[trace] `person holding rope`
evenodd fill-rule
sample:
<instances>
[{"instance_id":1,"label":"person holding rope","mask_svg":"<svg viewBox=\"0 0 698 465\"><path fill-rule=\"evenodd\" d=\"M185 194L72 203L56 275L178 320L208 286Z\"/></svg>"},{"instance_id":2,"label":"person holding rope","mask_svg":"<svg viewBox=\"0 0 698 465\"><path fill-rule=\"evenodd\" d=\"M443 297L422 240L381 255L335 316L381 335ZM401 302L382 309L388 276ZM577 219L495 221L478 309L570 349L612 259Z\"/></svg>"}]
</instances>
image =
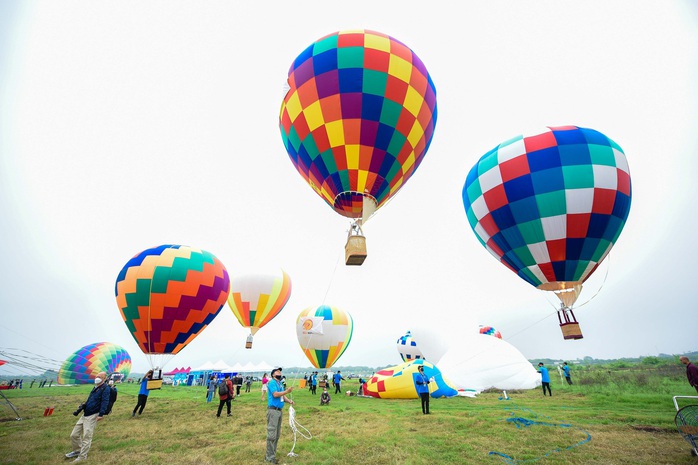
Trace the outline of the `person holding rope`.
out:
<instances>
[{"instance_id":1,"label":"person holding rope","mask_svg":"<svg viewBox=\"0 0 698 465\"><path fill-rule=\"evenodd\" d=\"M267 429L267 437L265 462L278 464L276 457L276 451L281 430L282 416L282 411L285 401L294 406L294 402L285 396L293 391L293 386L284 390L281 383L282 373L281 375L282 368L274 368L271 373L272 379L267 383L268 389Z\"/></svg>"}]
</instances>

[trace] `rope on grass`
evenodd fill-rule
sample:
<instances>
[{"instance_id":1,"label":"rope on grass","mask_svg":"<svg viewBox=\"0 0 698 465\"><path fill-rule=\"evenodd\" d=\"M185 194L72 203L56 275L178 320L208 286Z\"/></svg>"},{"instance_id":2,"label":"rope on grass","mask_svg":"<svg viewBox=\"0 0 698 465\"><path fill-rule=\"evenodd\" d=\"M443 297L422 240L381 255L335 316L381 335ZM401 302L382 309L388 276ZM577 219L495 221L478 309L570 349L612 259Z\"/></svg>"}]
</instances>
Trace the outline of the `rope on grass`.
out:
<instances>
[{"instance_id":1,"label":"rope on grass","mask_svg":"<svg viewBox=\"0 0 698 465\"><path fill-rule=\"evenodd\" d=\"M312 439L312 435L309 430L300 424L296 420L295 409L291 406L289 406L289 424L293 432L294 438L293 445L291 451L286 456L293 457L299 456L294 451L298 434L306 439Z\"/></svg>"},{"instance_id":2,"label":"rope on grass","mask_svg":"<svg viewBox=\"0 0 698 465\"><path fill-rule=\"evenodd\" d=\"M488 455L495 455L499 456L508 464L515 465L534 462L558 452L563 452L591 441L591 437L590 433L583 429L567 423L557 423L538 421L528 419L520 417L507 418L507 422L515 424L517 428L535 426L533 425L552 426L566 428L572 428L577 429L586 434L586 438L565 448L556 448L536 458L524 460L517 460L504 453L495 451L490 451ZM538 416L534 412L534 417Z\"/></svg>"}]
</instances>

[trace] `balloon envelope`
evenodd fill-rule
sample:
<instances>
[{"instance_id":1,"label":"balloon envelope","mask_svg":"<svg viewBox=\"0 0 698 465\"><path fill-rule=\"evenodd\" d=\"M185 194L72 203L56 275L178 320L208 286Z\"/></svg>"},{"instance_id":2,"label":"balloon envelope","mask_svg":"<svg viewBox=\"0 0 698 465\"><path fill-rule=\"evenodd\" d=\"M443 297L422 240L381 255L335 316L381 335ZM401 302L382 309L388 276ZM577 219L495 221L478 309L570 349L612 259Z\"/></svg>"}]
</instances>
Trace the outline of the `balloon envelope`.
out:
<instances>
[{"instance_id":1,"label":"balloon envelope","mask_svg":"<svg viewBox=\"0 0 698 465\"><path fill-rule=\"evenodd\" d=\"M282 103L280 114L280 127L284 145L295 168L315 192L340 215L352 218L362 218L365 196L379 208L404 185L421 163L431 142L437 116L435 87L422 61L406 45L387 35L370 30L337 31L318 40L299 55L291 65L288 75L289 90Z\"/></svg>"},{"instance_id":2,"label":"balloon envelope","mask_svg":"<svg viewBox=\"0 0 698 465\"><path fill-rule=\"evenodd\" d=\"M544 290L569 289L571 283L582 284L609 252L624 227L631 205L631 183L627 160L621 148L612 140L598 131L574 126L548 127L538 133L517 136L499 145L484 155L468 174L462 194L468 220L478 239L498 260L530 284Z\"/></svg>"},{"instance_id":3,"label":"balloon envelope","mask_svg":"<svg viewBox=\"0 0 698 465\"><path fill-rule=\"evenodd\" d=\"M435 398L444 397L452 397L459 394L450 381L443 377L442 372L434 364L422 359L405 362L396 366L383 369L375 373L366 383L365 395L380 398L405 399L414 399L419 397L416 388L416 378L419 366L424 366L424 373L430 379L434 379L429 384L430 396Z\"/></svg>"},{"instance_id":4,"label":"balloon envelope","mask_svg":"<svg viewBox=\"0 0 698 465\"><path fill-rule=\"evenodd\" d=\"M423 358L423 356L412 336L411 332L407 330L407 333L399 338L398 337L397 344L397 349L404 363L405 362Z\"/></svg>"},{"instance_id":5,"label":"balloon envelope","mask_svg":"<svg viewBox=\"0 0 698 465\"><path fill-rule=\"evenodd\" d=\"M306 356L316 368L328 368L332 367L348 347L353 333L353 320L350 314L336 307L323 305L318 307L310 307L302 311L297 318L296 331L299 344Z\"/></svg>"},{"instance_id":6,"label":"balloon envelope","mask_svg":"<svg viewBox=\"0 0 698 465\"><path fill-rule=\"evenodd\" d=\"M448 348L450 343L448 338L442 333L434 329L423 326L419 326L411 330L413 340L420 351L424 359L434 364L438 364L441 358Z\"/></svg>"},{"instance_id":7,"label":"balloon envelope","mask_svg":"<svg viewBox=\"0 0 698 465\"><path fill-rule=\"evenodd\" d=\"M164 245L141 252L128 261L117 277L115 289L117 304L126 325L142 351L146 354L176 354L197 336L217 315L226 301L230 287L228 272L220 261L211 253L188 246L172 245Z\"/></svg>"},{"instance_id":8,"label":"balloon envelope","mask_svg":"<svg viewBox=\"0 0 698 465\"><path fill-rule=\"evenodd\" d=\"M439 367L444 375L448 377L458 389L462 389L480 391L491 388L506 390L515 389L532 389L541 384L541 377L531 363L511 344L498 338L482 334L472 334L464 337L452 345L439 362Z\"/></svg>"},{"instance_id":9,"label":"balloon envelope","mask_svg":"<svg viewBox=\"0 0 698 465\"><path fill-rule=\"evenodd\" d=\"M108 374L117 373L122 373L126 379L131 372L132 364L131 357L124 348L115 344L107 342L98 342L83 347L74 352L64 361L59 370L57 380L58 384L83 384L92 383L98 373L103 371Z\"/></svg>"},{"instance_id":10,"label":"balloon envelope","mask_svg":"<svg viewBox=\"0 0 698 465\"><path fill-rule=\"evenodd\" d=\"M289 300L291 293L291 281L289 275L281 269L278 274L248 274L232 277L230 283L230 294L228 298L228 304L238 321L243 327L250 328L252 335L274 318L283 308Z\"/></svg>"},{"instance_id":11,"label":"balloon envelope","mask_svg":"<svg viewBox=\"0 0 698 465\"><path fill-rule=\"evenodd\" d=\"M494 328L490 326L480 326L479 329L479 334L489 335L492 336L502 339L501 333L497 330Z\"/></svg>"}]
</instances>

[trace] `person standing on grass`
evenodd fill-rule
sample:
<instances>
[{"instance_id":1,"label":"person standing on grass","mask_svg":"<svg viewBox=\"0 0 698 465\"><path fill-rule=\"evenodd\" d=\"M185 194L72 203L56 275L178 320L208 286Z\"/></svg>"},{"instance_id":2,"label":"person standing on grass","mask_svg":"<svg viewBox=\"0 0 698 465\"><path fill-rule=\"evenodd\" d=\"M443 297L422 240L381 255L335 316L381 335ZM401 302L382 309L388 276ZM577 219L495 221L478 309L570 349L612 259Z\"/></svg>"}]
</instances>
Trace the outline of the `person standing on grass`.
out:
<instances>
[{"instance_id":1,"label":"person standing on grass","mask_svg":"<svg viewBox=\"0 0 698 465\"><path fill-rule=\"evenodd\" d=\"M214 396L216 388L216 379L214 375L211 375L209 379L208 385L207 388L207 403L211 403Z\"/></svg>"},{"instance_id":2,"label":"person standing on grass","mask_svg":"<svg viewBox=\"0 0 698 465\"><path fill-rule=\"evenodd\" d=\"M680 356L680 360L686 367L686 371L689 384L693 387L698 391L698 367L691 363L688 357L684 356Z\"/></svg>"},{"instance_id":3,"label":"person standing on grass","mask_svg":"<svg viewBox=\"0 0 698 465\"><path fill-rule=\"evenodd\" d=\"M267 373L264 373L261 381L262 385L261 387L262 395L262 400L263 400L267 399L267 395L269 378L267 377Z\"/></svg>"},{"instance_id":4,"label":"person standing on grass","mask_svg":"<svg viewBox=\"0 0 698 465\"><path fill-rule=\"evenodd\" d=\"M310 390L311 394L315 395L316 394L317 384L317 372L313 372L311 375L310 380Z\"/></svg>"},{"instance_id":5,"label":"person standing on grass","mask_svg":"<svg viewBox=\"0 0 698 465\"><path fill-rule=\"evenodd\" d=\"M87 456L90 449L94 431L98 421L100 421L106 413L109 406L110 396L110 389L105 382L107 376L106 372L100 372L95 379L95 386L90 393L87 400L83 405L82 415L75 425L70 436L72 447L72 451L64 455L67 458L75 458L74 462L79 462L87 460Z\"/></svg>"},{"instance_id":6,"label":"person standing on grass","mask_svg":"<svg viewBox=\"0 0 698 465\"><path fill-rule=\"evenodd\" d=\"M281 383L282 373L281 375L282 368L276 368L271 372L272 378L268 384L267 434L265 462L277 464L276 451L281 430L282 418L282 411L285 401L294 406L294 402L285 396L293 391L293 386L284 390Z\"/></svg>"},{"instance_id":7,"label":"person standing on grass","mask_svg":"<svg viewBox=\"0 0 698 465\"><path fill-rule=\"evenodd\" d=\"M568 384L568 385L572 385L570 370L570 369L567 362L564 362L563 367L563 369L564 375Z\"/></svg>"},{"instance_id":8,"label":"person standing on grass","mask_svg":"<svg viewBox=\"0 0 698 465\"><path fill-rule=\"evenodd\" d=\"M415 377L416 389L421 401L422 410L423 414L429 414L429 390L428 385L430 381L428 377L424 374L424 366L419 364L418 368L418 372Z\"/></svg>"},{"instance_id":9,"label":"person standing on grass","mask_svg":"<svg viewBox=\"0 0 698 465\"><path fill-rule=\"evenodd\" d=\"M219 382L218 392L220 401L216 416L219 418L221 414L224 403L227 408L227 416L230 417L232 416L231 409L231 402L235 395L234 387L229 374L226 374L223 381Z\"/></svg>"},{"instance_id":10,"label":"person standing on grass","mask_svg":"<svg viewBox=\"0 0 698 465\"><path fill-rule=\"evenodd\" d=\"M341 393L341 381L345 379L341 376L341 371L338 370L333 376L333 383L335 387L335 394L340 393Z\"/></svg>"},{"instance_id":11,"label":"person standing on grass","mask_svg":"<svg viewBox=\"0 0 698 465\"><path fill-rule=\"evenodd\" d=\"M548 369L544 367L544 365L541 361L538 365L538 372L541 373L542 379L542 383L543 393L545 397L546 387L550 396L552 396L550 385L550 378L549 374Z\"/></svg>"},{"instance_id":12,"label":"person standing on grass","mask_svg":"<svg viewBox=\"0 0 698 465\"><path fill-rule=\"evenodd\" d=\"M141 381L137 404L134 408L132 413L132 417L135 417L137 410L141 407L137 414L141 415L146 405L149 393L147 386L148 381L152 379L153 374L153 370L149 370L146 374Z\"/></svg>"}]
</instances>

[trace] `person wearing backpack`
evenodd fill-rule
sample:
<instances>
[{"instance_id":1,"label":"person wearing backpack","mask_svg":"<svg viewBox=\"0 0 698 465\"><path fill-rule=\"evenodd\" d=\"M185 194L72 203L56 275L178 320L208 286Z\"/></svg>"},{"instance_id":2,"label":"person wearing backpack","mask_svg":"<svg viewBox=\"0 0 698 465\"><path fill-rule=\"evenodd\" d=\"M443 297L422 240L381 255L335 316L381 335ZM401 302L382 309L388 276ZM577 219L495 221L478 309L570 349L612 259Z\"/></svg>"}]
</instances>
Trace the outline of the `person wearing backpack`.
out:
<instances>
[{"instance_id":1,"label":"person wearing backpack","mask_svg":"<svg viewBox=\"0 0 698 465\"><path fill-rule=\"evenodd\" d=\"M231 411L231 402L235 395L234 392L232 383L230 379L230 375L226 373L224 380L219 383L218 388L218 393L220 401L216 417L220 418L223 406L225 404L227 408L227 415L228 417L232 416Z\"/></svg>"},{"instance_id":2,"label":"person wearing backpack","mask_svg":"<svg viewBox=\"0 0 698 465\"><path fill-rule=\"evenodd\" d=\"M109 380L108 385L110 389L110 397L108 406L107 410L104 415L106 415L110 414L113 406L117 399L118 393L116 386L114 384L114 380Z\"/></svg>"}]
</instances>

